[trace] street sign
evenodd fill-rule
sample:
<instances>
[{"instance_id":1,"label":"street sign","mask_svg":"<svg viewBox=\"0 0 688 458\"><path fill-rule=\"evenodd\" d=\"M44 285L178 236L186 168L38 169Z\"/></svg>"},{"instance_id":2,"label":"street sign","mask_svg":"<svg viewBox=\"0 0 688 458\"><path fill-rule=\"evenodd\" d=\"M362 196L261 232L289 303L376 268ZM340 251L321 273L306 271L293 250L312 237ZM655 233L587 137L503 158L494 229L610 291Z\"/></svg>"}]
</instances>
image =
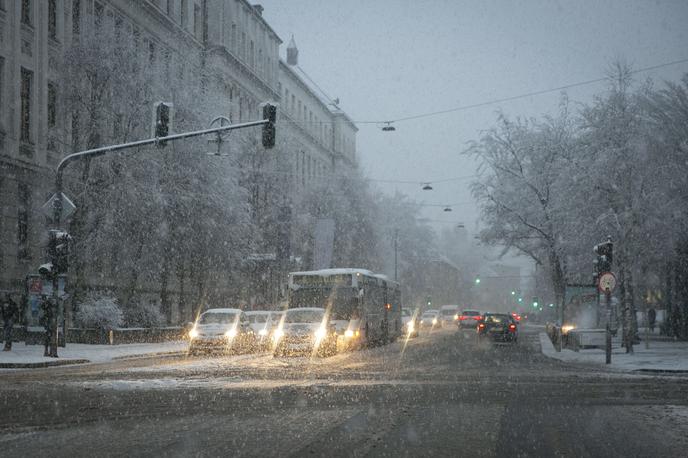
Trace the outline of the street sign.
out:
<instances>
[{"instance_id":1,"label":"street sign","mask_svg":"<svg viewBox=\"0 0 688 458\"><path fill-rule=\"evenodd\" d=\"M611 292L615 289L617 282L615 275L611 272L605 272L600 275L598 287L600 291L604 293L608 290Z\"/></svg>"},{"instance_id":2,"label":"street sign","mask_svg":"<svg viewBox=\"0 0 688 458\"><path fill-rule=\"evenodd\" d=\"M60 217L61 220L64 220L72 214L73 214L76 209L76 207L68 197L63 193L61 193L62 199L62 209ZM42 207L42 211L48 218L52 220L54 216L54 209L57 204L57 194L53 194L50 198Z\"/></svg>"}]
</instances>

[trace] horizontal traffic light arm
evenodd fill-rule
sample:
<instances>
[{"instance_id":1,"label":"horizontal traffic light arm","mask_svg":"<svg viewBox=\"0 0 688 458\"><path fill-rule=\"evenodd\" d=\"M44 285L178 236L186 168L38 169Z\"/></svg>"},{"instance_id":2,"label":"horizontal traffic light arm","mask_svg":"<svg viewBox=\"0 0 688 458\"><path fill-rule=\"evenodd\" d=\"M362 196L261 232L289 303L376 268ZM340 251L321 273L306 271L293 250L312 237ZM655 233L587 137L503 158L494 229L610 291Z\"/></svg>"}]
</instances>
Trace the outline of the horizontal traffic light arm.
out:
<instances>
[{"instance_id":1,"label":"horizontal traffic light arm","mask_svg":"<svg viewBox=\"0 0 688 458\"><path fill-rule=\"evenodd\" d=\"M70 154L64 157L57 166L56 172L59 178L63 170L69 163L81 158L102 156L109 153L136 147L183 139L238 129L263 125L271 121L263 120L253 121L225 126L170 135L165 137L158 137L126 143L102 147Z\"/></svg>"}]
</instances>

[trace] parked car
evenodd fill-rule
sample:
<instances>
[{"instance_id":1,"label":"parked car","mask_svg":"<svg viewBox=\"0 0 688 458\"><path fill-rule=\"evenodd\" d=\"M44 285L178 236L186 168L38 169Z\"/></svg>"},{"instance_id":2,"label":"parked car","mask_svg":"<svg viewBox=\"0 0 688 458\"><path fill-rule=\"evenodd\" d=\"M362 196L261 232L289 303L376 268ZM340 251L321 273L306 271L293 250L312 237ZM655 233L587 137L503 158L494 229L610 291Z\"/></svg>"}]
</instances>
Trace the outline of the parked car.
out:
<instances>
[{"instance_id":1,"label":"parked car","mask_svg":"<svg viewBox=\"0 0 688 458\"><path fill-rule=\"evenodd\" d=\"M420 323L419 313L419 309L402 308L402 326L404 334L410 337L417 337L419 333Z\"/></svg>"},{"instance_id":2,"label":"parked car","mask_svg":"<svg viewBox=\"0 0 688 458\"><path fill-rule=\"evenodd\" d=\"M476 329L479 323L482 319L482 316L480 312L476 310L464 310L459 316L458 325L460 329Z\"/></svg>"},{"instance_id":3,"label":"parked car","mask_svg":"<svg viewBox=\"0 0 688 458\"><path fill-rule=\"evenodd\" d=\"M445 327L453 325L458 322L459 316L459 305L444 305L440 307L439 314L439 321L440 327Z\"/></svg>"},{"instance_id":4,"label":"parked car","mask_svg":"<svg viewBox=\"0 0 688 458\"><path fill-rule=\"evenodd\" d=\"M439 327L439 310L428 310L424 312L421 316L420 323L420 328L426 328L435 329Z\"/></svg>"},{"instance_id":5,"label":"parked car","mask_svg":"<svg viewBox=\"0 0 688 458\"><path fill-rule=\"evenodd\" d=\"M477 331L479 339L489 339L500 342L511 342L516 343L518 338L518 327L514 319L509 314L489 313L485 313L480 323L478 324Z\"/></svg>"},{"instance_id":6,"label":"parked car","mask_svg":"<svg viewBox=\"0 0 688 458\"><path fill-rule=\"evenodd\" d=\"M224 353L242 353L254 351L257 343L256 336L249 324L247 317L240 309L230 308L219 308L208 310L200 315L193 327L189 332L189 354L212 351L218 351Z\"/></svg>"},{"instance_id":7,"label":"parked car","mask_svg":"<svg viewBox=\"0 0 688 458\"><path fill-rule=\"evenodd\" d=\"M287 310L279 326L273 334L274 356L295 355L303 355L330 356L336 354L338 336L334 324L329 321L324 309L309 307L305 308L295 308Z\"/></svg>"}]
</instances>

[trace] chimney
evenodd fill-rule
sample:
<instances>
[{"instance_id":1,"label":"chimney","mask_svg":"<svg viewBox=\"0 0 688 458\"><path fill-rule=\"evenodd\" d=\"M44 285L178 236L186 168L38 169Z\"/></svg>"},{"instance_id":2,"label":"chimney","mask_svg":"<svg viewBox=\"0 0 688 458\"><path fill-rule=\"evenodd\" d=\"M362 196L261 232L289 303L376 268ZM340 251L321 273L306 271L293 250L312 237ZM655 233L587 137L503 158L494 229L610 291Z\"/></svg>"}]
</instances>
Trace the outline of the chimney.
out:
<instances>
[{"instance_id":1,"label":"chimney","mask_svg":"<svg viewBox=\"0 0 688 458\"><path fill-rule=\"evenodd\" d=\"M264 12L264 8L263 6L259 4L256 4L252 6L258 15L262 16L263 10Z\"/></svg>"},{"instance_id":2,"label":"chimney","mask_svg":"<svg viewBox=\"0 0 688 458\"><path fill-rule=\"evenodd\" d=\"M298 65L298 51L293 35L292 35L289 43L287 47L287 64L293 66Z\"/></svg>"}]
</instances>

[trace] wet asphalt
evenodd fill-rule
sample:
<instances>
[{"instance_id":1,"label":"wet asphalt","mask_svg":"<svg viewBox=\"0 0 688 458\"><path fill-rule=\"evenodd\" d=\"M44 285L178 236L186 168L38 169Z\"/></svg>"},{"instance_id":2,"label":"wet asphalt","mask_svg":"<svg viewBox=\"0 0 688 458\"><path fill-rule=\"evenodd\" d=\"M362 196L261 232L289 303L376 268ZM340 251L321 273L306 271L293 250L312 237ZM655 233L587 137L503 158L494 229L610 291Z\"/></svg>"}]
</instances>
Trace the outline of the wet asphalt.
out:
<instances>
[{"instance_id":1,"label":"wet asphalt","mask_svg":"<svg viewBox=\"0 0 688 458\"><path fill-rule=\"evenodd\" d=\"M473 333L448 329L424 333L417 338L327 358L274 358L268 354L189 357L185 355L139 358L100 364L0 372L0 456L470 456L686 456L688 445L688 378L610 373L598 367L570 365L542 356L537 329L524 326L517 345L477 342Z\"/></svg>"}]
</instances>

